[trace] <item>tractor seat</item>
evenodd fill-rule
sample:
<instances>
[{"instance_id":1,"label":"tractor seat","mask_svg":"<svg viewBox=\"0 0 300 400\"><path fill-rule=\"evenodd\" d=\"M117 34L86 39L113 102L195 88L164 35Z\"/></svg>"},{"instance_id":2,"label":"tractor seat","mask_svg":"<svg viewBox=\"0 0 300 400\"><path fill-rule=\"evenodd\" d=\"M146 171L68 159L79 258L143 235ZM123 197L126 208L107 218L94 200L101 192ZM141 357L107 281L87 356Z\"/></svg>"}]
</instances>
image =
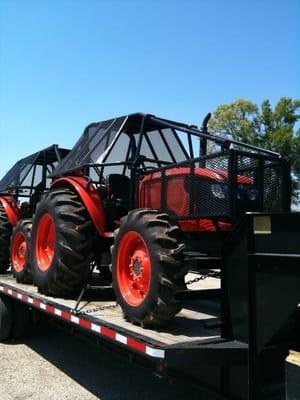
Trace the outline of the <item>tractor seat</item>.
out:
<instances>
[{"instance_id":1,"label":"tractor seat","mask_svg":"<svg viewBox=\"0 0 300 400\"><path fill-rule=\"evenodd\" d=\"M128 207L129 199L130 180L127 176L119 174L111 174L107 176L106 182L109 186L111 195L111 199L115 201L117 206Z\"/></svg>"}]
</instances>

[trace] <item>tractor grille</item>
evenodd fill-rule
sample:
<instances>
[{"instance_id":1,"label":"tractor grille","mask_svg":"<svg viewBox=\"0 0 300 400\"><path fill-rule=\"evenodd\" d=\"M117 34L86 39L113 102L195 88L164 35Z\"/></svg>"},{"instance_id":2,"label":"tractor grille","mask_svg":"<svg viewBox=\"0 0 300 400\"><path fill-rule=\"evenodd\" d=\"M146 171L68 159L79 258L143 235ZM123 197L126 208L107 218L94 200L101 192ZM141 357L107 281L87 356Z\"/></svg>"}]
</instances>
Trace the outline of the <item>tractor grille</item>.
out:
<instances>
[{"instance_id":1,"label":"tractor grille","mask_svg":"<svg viewBox=\"0 0 300 400\"><path fill-rule=\"evenodd\" d=\"M289 186L289 169L287 163L277 157L272 158L259 154L242 152L235 150L230 150L226 153L219 153L153 170L145 174L140 181L139 196L139 206L152 208L167 212L178 220L202 219L207 218L232 222L242 215L246 211L275 212L283 211L289 208L290 191Z\"/></svg>"}]
</instances>

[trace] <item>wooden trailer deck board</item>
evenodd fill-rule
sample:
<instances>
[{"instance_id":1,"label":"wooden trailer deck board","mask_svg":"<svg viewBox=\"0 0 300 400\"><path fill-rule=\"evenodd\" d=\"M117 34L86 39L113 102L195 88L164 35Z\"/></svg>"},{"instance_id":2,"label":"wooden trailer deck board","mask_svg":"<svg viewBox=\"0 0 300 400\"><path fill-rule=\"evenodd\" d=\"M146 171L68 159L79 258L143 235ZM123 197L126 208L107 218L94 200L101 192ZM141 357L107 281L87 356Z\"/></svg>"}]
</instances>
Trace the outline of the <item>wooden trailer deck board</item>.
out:
<instances>
[{"instance_id":1,"label":"wooden trailer deck board","mask_svg":"<svg viewBox=\"0 0 300 400\"><path fill-rule=\"evenodd\" d=\"M0 291L26 302L35 307L39 308L43 311L51 313L56 316L63 318L65 313L68 318L64 318L84 328L88 326L95 333L101 333L101 327L106 336L111 337L115 331L114 336L118 338L121 343L127 338L132 338L155 348L165 348L179 344L194 344L204 342L210 339L216 339L220 337L220 331L218 327L219 315L219 307L217 303L212 301L196 301L184 302L184 307L180 313L176 316L174 322L165 328L159 330L145 329L134 325L124 320L120 307L99 309L99 308L115 304L112 298L112 292L109 288L96 290L96 298L94 293L80 302L79 306L80 314L72 314L76 301L75 299L67 299L47 296L39 293L37 288L32 285L18 284L10 274L0 275ZM211 285L215 286L217 282L212 282ZM207 322L214 327L206 326ZM206 283L206 287L210 284ZM151 352L151 348L147 353Z\"/></svg>"}]
</instances>

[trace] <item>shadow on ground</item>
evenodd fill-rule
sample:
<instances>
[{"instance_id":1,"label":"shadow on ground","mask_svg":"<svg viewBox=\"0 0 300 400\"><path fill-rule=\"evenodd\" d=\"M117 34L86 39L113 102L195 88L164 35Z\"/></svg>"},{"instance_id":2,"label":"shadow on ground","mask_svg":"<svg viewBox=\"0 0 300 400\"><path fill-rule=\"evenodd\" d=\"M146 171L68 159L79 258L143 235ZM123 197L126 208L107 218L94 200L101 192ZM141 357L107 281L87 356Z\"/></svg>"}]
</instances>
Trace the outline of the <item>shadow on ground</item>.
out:
<instances>
[{"instance_id":1,"label":"shadow on ground","mask_svg":"<svg viewBox=\"0 0 300 400\"><path fill-rule=\"evenodd\" d=\"M180 400L185 399L194 400L221 400L219 396L211 394L206 391L192 385L180 382L171 382L153 375L150 370L139 365L133 364L116 352L103 347L97 347L81 337L77 337L45 322L37 324L35 333L29 338L22 342L31 349L71 378L93 395L102 400L142 400L165 399ZM288 400L300 400L300 367L293 364L288 364L287 372L288 380Z\"/></svg>"},{"instance_id":2,"label":"shadow on ground","mask_svg":"<svg viewBox=\"0 0 300 400\"><path fill-rule=\"evenodd\" d=\"M180 382L173 382L156 376L148 369L140 365L130 363L128 359L109 349L91 344L85 339L73 335L47 323L43 322L38 324L34 335L22 342L67 375L92 394L102 400L144 400L163 399L182 400L183 398L191 400L220 400L221 398L189 384Z\"/></svg>"}]
</instances>

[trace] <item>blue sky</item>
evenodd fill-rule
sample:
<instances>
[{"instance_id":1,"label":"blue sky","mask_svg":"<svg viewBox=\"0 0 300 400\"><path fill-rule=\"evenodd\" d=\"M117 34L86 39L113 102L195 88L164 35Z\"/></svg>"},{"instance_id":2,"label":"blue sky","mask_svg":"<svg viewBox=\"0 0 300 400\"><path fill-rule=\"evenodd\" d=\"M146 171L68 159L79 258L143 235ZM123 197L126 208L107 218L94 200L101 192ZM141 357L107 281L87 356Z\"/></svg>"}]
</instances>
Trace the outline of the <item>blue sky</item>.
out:
<instances>
[{"instance_id":1,"label":"blue sky","mask_svg":"<svg viewBox=\"0 0 300 400\"><path fill-rule=\"evenodd\" d=\"M54 143L70 148L88 123L136 111L148 112L172 119L199 124L206 113L220 105L242 97L258 103L267 98L274 104L281 96L300 97L300 2L289 0L284 1L266 0L237 1L171 0L87 0L0 0L0 178L17 159Z\"/></svg>"}]
</instances>

